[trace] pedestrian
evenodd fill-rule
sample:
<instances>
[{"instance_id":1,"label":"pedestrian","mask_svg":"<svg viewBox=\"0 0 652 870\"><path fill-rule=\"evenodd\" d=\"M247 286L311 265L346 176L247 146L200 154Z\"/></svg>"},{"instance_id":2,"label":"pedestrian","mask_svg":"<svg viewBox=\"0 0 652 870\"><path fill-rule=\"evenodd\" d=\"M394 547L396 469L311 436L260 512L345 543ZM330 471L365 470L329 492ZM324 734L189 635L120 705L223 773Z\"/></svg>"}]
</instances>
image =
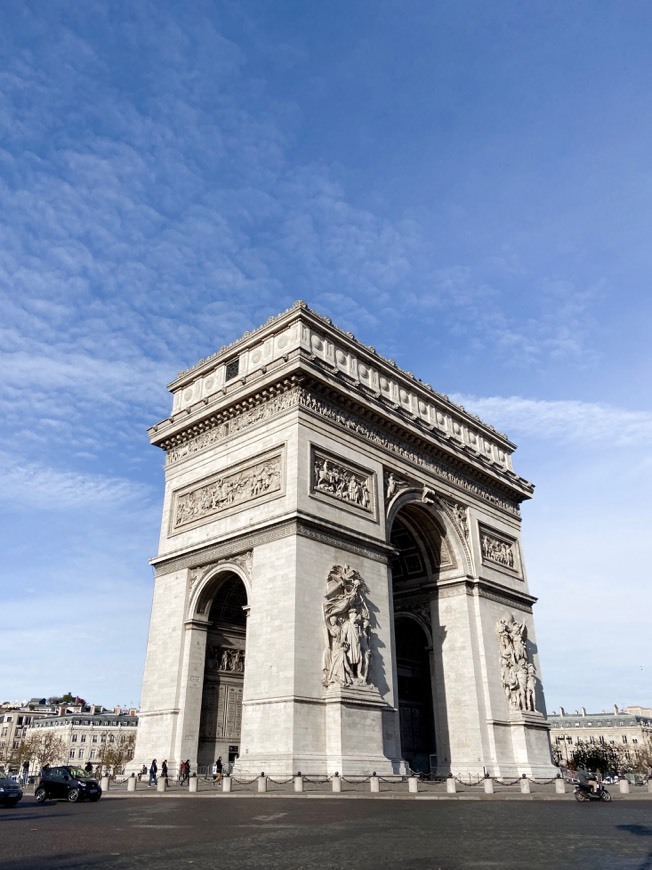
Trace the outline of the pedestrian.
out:
<instances>
[{"instance_id":1,"label":"pedestrian","mask_svg":"<svg viewBox=\"0 0 652 870\"><path fill-rule=\"evenodd\" d=\"M86 763L86 764L84 768L85 772L89 775L91 774L93 770L93 766L90 760Z\"/></svg>"},{"instance_id":2,"label":"pedestrian","mask_svg":"<svg viewBox=\"0 0 652 870\"><path fill-rule=\"evenodd\" d=\"M25 760L22 765L22 781L23 787L27 785L29 770L29 761Z\"/></svg>"},{"instance_id":3,"label":"pedestrian","mask_svg":"<svg viewBox=\"0 0 652 870\"><path fill-rule=\"evenodd\" d=\"M147 768L146 764L143 764L141 770L138 775L138 780L141 781L143 777L147 776Z\"/></svg>"},{"instance_id":4,"label":"pedestrian","mask_svg":"<svg viewBox=\"0 0 652 870\"><path fill-rule=\"evenodd\" d=\"M222 778L223 766L221 755L215 762L213 766L213 778L216 782L220 782Z\"/></svg>"},{"instance_id":5,"label":"pedestrian","mask_svg":"<svg viewBox=\"0 0 652 870\"><path fill-rule=\"evenodd\" d=\"M167 783L168 771L167 760L163 760L161 767L161 775L166 781Z\"/></svg>"},{"instance_id":6,"label":"pedestrian","mask_svg":"<svg viewBox=\"0 0 652 870\"><path fill-rule=\"evenodd\" d=\"M151 763L149 770L149 776L148 787L151 787L152 783L156 786L158 781L157 776L158 768L157 763L155 757Z\"/></svg>"},{"instance_id":7,"label":"pedestrian","mask_svg":"<svg viewBox=\"0 0 652 870\"><path fill-rule=\"evenodd\" d=\"M184 762L182 762L183 776L181 782L182 786L185 782L189 782L190 772L190 760L188 759Z\"/></svg>"}]
</instances>

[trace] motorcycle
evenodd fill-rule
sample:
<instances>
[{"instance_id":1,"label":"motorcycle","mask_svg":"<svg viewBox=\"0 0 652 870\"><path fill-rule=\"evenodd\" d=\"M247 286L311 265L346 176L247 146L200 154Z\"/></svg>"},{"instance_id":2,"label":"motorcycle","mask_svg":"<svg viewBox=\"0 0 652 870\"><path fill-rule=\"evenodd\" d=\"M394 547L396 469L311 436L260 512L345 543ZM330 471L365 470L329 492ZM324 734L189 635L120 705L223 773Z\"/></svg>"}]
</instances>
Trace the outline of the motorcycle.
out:
<instances>
[{"instance_id":1,"label":"motorcycle","mask_svg":"<svg viewBox=\"0 0 652 870\"><path fill-rule=\"evenodd\" d=\"M576 800L580 802L595 800L608 802L612 800L612 797L602 783L599 783L595 792L591 786L577 783L574 789L574 795Z\"/></svg>"}]
</instances>

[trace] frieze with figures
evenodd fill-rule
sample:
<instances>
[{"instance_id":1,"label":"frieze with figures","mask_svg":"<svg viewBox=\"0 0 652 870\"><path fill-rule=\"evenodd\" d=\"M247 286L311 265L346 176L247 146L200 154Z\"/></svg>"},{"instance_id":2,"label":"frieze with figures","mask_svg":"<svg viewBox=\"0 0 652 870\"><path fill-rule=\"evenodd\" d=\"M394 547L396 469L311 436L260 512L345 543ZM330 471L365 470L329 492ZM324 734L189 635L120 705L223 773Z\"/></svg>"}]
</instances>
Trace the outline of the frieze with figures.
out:
<instances>
[{"instance_id":1,"label":"frieze with figures","mask_svg":"<svg viewBox=\"0 0 652 870\"><path fill-rule=\"evenodd\" d=\"M520 572L520 567L516 542L505 537L501 537L490 533L481 526L480 529L480 537L483 561L497 565L515 572Z\"/></svg>"},{"instance_id":2,"label":"frieze with figures","mask_svg":"<svg viewBox=\"0 0 652 870\"><path fill-rule=\"evenodd\" d=\"M181 443L168 448L166 459L167 464L172 464L195 454L206 450L227 438L266 421L272 417L298 405L299 395L296 388L291 388L270 398L263 399L253 407L236 414L232 414L226 419L220 419L213 421L211 427L189 438Z\"/></svg>"},{"instance_id":3,"label":"frieze with figures","mask_svg":"<svg viewBox=\"0 0 652 870\"><path fill-rule=\"evenodd\" d=\"M210 669L224 672L239 673L243 673L245 664L245 655L244 650L234 648L222 647L215 645L211 645L207 651L207 664Z\"/></svg>"},{"instance_id":4,"label":"frieze with figures","mask_svg":"<svg viewBox=\"0 0 652 870\"><path fill-rule=\"evenodd\" d=\"M374 481L376 476L371 472L360 469L313 448L312 457L312 492L331 497L373 515L375 504L374 494L375 490Z\"/></svg>"},{"instance_id":5,"label":"frieze with figures","mask_svg":"<svg viewBox=\"0 0 652 870\"><path fill-rule=\"evenodd\" d=\"M408 461L425 469L436 476L452 484L473 494L499 508L519 517L520 511L518 503L500 496L491 488L484 486L429 454L415 449L402 440L389 434L380 428L369 423L357 415L343 410L303 387L299 387L301 406L316 413L321 417L330 421L341 427L357 434L374 444Z\"/></svg>"},{"instance_id":6,"label":"frieze with figures","mask_svg":"<svg viewBox=\"0 0 652 870\"><path fill-rule=\"evenodd\" d=\"M227 511L237 508L245 502L259 501L283 494L283 455L280 450L253 463L207 479L199 486L195 486L175 494L172 513L170 534L173 534Z\"/></svg>"}]
</instances>

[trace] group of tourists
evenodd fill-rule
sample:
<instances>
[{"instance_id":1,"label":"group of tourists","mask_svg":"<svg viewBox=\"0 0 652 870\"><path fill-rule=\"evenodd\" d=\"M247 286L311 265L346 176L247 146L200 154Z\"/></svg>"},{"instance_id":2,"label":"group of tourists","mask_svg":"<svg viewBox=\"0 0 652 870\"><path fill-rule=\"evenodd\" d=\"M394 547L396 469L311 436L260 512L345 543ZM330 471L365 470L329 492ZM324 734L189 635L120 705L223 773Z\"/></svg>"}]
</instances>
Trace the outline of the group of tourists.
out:
<instances>
[{"instance_id":1,"label":"group of tourists","mask_svg":"<svg viewBox=\"0 0 652 870\"><path fill-rule=\"evenodd\" d=\"M158 784L158 767L157 760L154 758L151 763L148 770L147 765L143 764L139 777L140 780L149 774L148 783L148 787L155 786ZM190 760L180 762L178 779L179 784L183 785L189 781L191 769ZM163 779L167 781L168 777L168 771L167 758L161 764L160 774Z\"/></svg>"}]
</instances>

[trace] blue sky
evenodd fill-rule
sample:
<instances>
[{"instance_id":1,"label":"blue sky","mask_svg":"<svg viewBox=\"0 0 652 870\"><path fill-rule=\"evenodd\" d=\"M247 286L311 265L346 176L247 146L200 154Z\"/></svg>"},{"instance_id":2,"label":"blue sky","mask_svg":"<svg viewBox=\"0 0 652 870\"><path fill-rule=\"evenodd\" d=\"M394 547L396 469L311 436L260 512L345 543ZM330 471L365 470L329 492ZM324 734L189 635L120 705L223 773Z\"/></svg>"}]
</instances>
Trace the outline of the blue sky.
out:
<instances>
[{"instance_id":1,"label":"blue sky","mask_svg":"<svg viewBox=\"0 0 652 870\"><path fill-rule=\"evenodd\" d=\"M652 8L646 2L382 2L229 2L5 0L0 35L0 413L3 641L0 700L73 691L99 703L139 703L152 588L149 559L156 551L163 486L163 454L148 445L146 427L168 415L167 384L176 374L300 299L508 434L519 444L515 468L538 487L524 510L524 548L531 592L540 598L535 614L548 709L652 703L650 645L651 324L652 226Z\"/></svg>"}]
</instances>

